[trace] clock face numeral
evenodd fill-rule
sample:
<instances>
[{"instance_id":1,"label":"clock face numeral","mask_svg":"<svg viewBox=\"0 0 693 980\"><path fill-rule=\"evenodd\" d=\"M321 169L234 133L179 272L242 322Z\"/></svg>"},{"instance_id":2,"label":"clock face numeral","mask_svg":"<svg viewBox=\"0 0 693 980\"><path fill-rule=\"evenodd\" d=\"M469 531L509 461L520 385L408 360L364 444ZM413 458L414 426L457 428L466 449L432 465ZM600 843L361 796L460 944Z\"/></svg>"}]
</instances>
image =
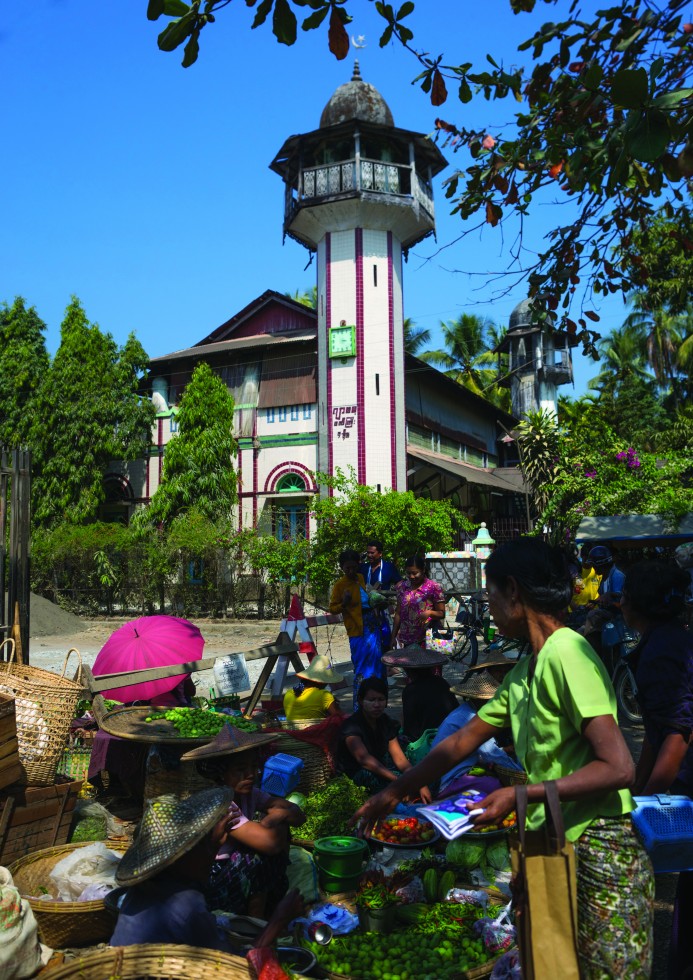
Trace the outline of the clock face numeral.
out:
<instances>
[{"instance_id":1,"label":"clock face numeral","mask_svg":"<svg viewBox=\"0 0 693 980\"><path fill-rule=\"evenodd\" d=\"M354 325L345 326L341 325L335 327L331 327L329 333L329 357L352 357L356 355L356 329Z\"/></svg>"}]
</instances>

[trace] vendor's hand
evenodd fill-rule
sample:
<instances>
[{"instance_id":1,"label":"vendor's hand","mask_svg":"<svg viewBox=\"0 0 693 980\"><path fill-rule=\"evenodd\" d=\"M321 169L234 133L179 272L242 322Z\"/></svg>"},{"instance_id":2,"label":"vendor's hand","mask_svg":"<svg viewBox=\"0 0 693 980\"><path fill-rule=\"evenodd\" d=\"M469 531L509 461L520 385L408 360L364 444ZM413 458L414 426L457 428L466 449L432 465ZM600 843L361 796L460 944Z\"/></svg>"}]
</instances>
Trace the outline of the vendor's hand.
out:
<instances>
[{"instance_id":1,"label":"vendor's hand","mask_svg":"<svg viewBox=\"0 0 693 980\"><path fill-rule=\"evenodd\" d=\"M432 801L432 794L428 786L422 786L419 791L420 798L424 804L429 805Z\"/></svg>"},{"instance_id":2,"label":"vendor's hand","mask_svg":"<svg viewBox=\"0 0 693 980\"><path fill-rule=\"evenodd\" d=\"M307 817L301 808L295 805L285 810L286 820L290 827L301 827L306 821Z\"/></svg>"},{"instance_id":3,"label":"vendor's hand","mask_svg":"<svg viewBox=\"0 0 693 980\"><path fill-rule=\"evenodd\" d=\"M260 822L262 826L268 829L274 829L284 825L288 826L291 825L290 815L288 811L278 808L269 810L262 818Z\"/></svg>"},{"instance_id":4,"label":"vendor's hand","mask_svg":"<svg viewBox=\"0 0 693 980\"><path fill-rule=\"evenodd\" d=\"M356 812L348 822L349 827L356 827L359 836L365 836L378 819L391 813L403 797L395 789L395 782L390 785L366 801Z\"/></svg>"},{"instance_id":5,"label":"vendor's hand","mask_svg":"<svg viewBox=\"0 0 693 980\"><path fill-rule=\"evenodd\" d=\"M503 787L492 792L486 797L473 805L473 809L482 808L484 812L472 818L472 824L480 826L499 823L515 808L515 792L513 787Z\"/></svg>"}]
</instances>

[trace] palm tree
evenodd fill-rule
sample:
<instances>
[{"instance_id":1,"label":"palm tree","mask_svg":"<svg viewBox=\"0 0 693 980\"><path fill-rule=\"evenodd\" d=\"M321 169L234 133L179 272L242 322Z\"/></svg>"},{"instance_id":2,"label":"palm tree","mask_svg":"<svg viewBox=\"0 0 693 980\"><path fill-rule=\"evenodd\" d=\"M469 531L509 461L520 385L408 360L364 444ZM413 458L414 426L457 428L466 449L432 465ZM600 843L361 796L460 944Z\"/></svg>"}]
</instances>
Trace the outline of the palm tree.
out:
<instances>
[{"instance_id":1,"label":"palm tree","mask_svg":"<svg viewBox=\"0 0 693 980\"><path fill-rule=\"evenodd\" d=\"M652 376L647 369L645 335L641 325L626 322L620 327L613 330L606 336L599 339L598 346L601 363L601 372L587 383L588 389L599 392L600 397L614 397L619 386L627 376L632 375L643 380L652 380Z\"/></svg>"},{"instance_id":2,"label":"palm tree","mask_svg":"<svg viewBox=\"0 0 693 980\"><path fill-rule=\"evenodd\" d=\"M493 381L485 365L496 356L491 354L492 342L490 338L491 322L476 315L463 313L455 320L440 323L443 336L444 348L425 352L421 357L426 361L441 367L446 375L478 394L482 394L486 386Z\"/></svg>"},{"instance_id":3,"label":"palm tree","mask_svg":"<svg viewBox=\"0 0 693 980\"><path fill-rule=\"evenodd\" d=\"M645 334L646 356L660 390L672 389L674 393L674 401L678 401L677 385L678 363L683 337L690 322L690 314L672 315L661 308L650 309L647 293L635 293L628 297L633 306L633 310L626 319L624 325L634 326ZM683 357L687 360L690 355L685 353Z\"/></svg>"},{"instance_id":4,"label":"palm tree","mask_svg":"<svg viewBox=\"0 0 693 980\"><path fill-rule=\"evenodd\" d=\"M286 291L284 295L293 300L311 309L317 310L318 298L317 284L306 290L296 289L293 293Z\"/></svg>"},{"instance_id":5,"label":"palm tree","mask_svg":"<svg viewBox=\"0 0 693 980\"><path fill-rule=\"evenodd\" d=\"M409 316L403 320L404 340L404 347L405 353L418 357L422 347L429 344L431 339L431 334L430 329L417 327L413 320Z\"/></svg>"},{"instance_id":6,"label":"palm tree","mask_svg":"<svg viewBox=\"0 0 693 980\"><path fill-rule=\"evenodd\" d=\"M563 427L571 428L582 421L586 412L590 411L596 405L596 397L590 393L586 393L578 398L574 399L561 394L558 395L557 413L559 425Z\"/></svg>"}]
</instances>

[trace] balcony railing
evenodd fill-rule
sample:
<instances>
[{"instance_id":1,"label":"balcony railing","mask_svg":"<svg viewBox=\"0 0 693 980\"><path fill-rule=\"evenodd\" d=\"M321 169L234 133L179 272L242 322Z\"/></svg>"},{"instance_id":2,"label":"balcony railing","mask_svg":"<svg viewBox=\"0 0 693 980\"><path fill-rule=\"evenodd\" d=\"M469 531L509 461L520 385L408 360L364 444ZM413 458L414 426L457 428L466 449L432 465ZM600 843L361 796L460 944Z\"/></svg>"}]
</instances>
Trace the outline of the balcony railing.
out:
<instances>
[{"instance_id":1,"label":"balcony railing","mask_svg":"<svg viewBox=\"0 0 693 980\"><path fill-rule=\"evenodd\" d=\"M357 191L365 191L396 196L414 197L433 218L434 211L431 185L408 165L385 162L362 158L358 161L353 159L310 168L303 171L297 199L293 198L290 207L291 212L299 202ZM412 175L414 180L412 189Z\"/></svg>"}]
</instances>

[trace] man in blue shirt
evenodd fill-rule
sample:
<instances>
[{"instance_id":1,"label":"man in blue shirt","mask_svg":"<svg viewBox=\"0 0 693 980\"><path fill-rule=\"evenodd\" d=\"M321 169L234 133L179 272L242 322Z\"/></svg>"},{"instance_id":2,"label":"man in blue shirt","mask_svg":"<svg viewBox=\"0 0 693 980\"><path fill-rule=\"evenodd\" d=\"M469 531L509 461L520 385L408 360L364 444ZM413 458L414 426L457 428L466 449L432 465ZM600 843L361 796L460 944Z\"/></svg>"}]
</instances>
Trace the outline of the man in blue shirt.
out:
<instances>
[{"instance_id":1,"label":"man in blue shirt","mask_svg":"<svg viewBox=\"0 0 693 980\"><path fill-rule=\"evenodd\" d=\"M365 584L380 591L391 591L402 578L394 563L382 559L383 545L381 541L374 539L367 541L366 552L367 561L359 566L359 570L364 579ZM381 646L383 651L390 649L391 643L391 619L390 612L385 607L381 612Z\"/></svg>"},{"instance_id":2,"label":"man in blue shirt","mask_svg":"<svg viewBox=\"0 0 693 980\"><path fill-rule=\"evenodd\" d=\"M583 628L579 631L588 639L597 652L601 654L601 631L605 625L616 617L621 615L620 610L620 604L625 578L625 574L616 567L613 555L610 549L603 545L596 545L590 550L587 562L594 569L597 574L602 576L598 589L597 608L592 609L588 614Z\"/></svg>"},{"instance_id":3,"label":"man in blue shirt","mask_svg":"<svg viewBox=\"0 0 693 980\"><path fill-rule=\"evenodd\" d=\"M397 582L401 581L402 577L393 562L386 561L382 558L383 550L383 542L374 539L367 541L366 552L367 561L361 564L359 570L363 577L365 584L376 587L381 591L390 591Z\"/></svg>"}]
</instances>

